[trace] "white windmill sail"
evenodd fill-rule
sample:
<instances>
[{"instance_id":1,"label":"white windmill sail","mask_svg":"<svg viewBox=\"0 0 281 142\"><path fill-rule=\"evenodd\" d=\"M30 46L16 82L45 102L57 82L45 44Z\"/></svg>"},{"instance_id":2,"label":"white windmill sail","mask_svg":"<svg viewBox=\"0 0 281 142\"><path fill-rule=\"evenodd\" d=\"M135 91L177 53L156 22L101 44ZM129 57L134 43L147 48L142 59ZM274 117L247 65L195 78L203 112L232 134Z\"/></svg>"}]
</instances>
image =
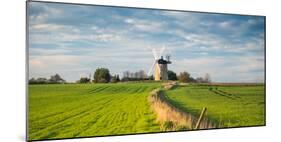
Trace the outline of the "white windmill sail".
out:
<instances>
[{"instance_id":1,"label":"white windmill sail","mask_svg":"<svg viewBox=\"0 0 281 142\"><path fill-rule=\"evenodd\" d=\"M155 60L150 68L148 73L146 74L149 76L150 76L152 71L154 67L157 62L157 60Z\"/></svg>"},{"instance_id":2,"label":"white windmill sail","mask_svg":"<svg viewBox=\"0 0 281 142\"><path fill-rule=\"evenodd\" d=\"M158 63L159 58L161 57L165 49L165 46L163 46L160 50L158 55L157 52L153 47L152 52L154 57L154 61L152 65L149 70L147 75L150 76L152 71L153 71L153 68L155 73L154 74L155 80L160 80L161 72L160 67Z\"/></svg>"}]
</instances>

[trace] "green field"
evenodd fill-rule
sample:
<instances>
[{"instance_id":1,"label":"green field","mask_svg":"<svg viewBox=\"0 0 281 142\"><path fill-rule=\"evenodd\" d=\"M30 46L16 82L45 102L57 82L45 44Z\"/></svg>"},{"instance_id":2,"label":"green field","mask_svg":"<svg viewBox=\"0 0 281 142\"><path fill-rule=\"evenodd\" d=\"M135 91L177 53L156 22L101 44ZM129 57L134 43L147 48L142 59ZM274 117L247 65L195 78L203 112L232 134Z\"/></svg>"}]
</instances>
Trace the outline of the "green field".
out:
<instances>
[{"instance_id":1,"label":"green field","mask_svg":"<svg viewBox=\"0 0 281 142\"><path fill-rule=\"evenodd\" d=\"M113 135L139 133L158 132L162 131L160 122L157 121L156 115L151 108L148 98L152 90L161 87L161 83L122 83L112 84L70 84L36 85L29 85L28 108L29 140L50 139L79 137ZM260 125L264 125L264 85L246 86L219 86L215 87L195 85L188 85L186 86L178 86L171 90L164 91L166 97L169 102L181 110L191 114L197 117L203 107L207 107L207 117L214 122L220 124L220 127L230 127Z\"/></svg>"},{"instance_id":2,"label":"green field","mask_svg":"<svg viewBox=\"0 0 281 142\"><path fill-rule=\"evenodd\" d=\"M160 130L159 125L155 122L156 117L150 108L147 98L151 90L160 86L160 84L153 83L145 84L146 83L138 84L131 83L133 84L90 84L82 85L78 84L66 85L29 85L29 140L64 138L93 136L112 135L121 134L140 133L155 132Z\"/></svg>"},{"instance_id":3,"label":"green field","mask_svg":"<svg viewBox=\"0 0 281 142\"><path fill-rule=\"evenodd\" d=\"M192 114L195 116L199 116L201 111L203 107L207 107L207 117L211 120L219 125L219 127L236 127L243 126L264 125L264 85L251 85L247 86L243 85L233 86L218 86L196 85L189 85L187 86L180 86L175 89L171 90L165 92L167 98L174 106Z\"/></svg>"}]
</instances>

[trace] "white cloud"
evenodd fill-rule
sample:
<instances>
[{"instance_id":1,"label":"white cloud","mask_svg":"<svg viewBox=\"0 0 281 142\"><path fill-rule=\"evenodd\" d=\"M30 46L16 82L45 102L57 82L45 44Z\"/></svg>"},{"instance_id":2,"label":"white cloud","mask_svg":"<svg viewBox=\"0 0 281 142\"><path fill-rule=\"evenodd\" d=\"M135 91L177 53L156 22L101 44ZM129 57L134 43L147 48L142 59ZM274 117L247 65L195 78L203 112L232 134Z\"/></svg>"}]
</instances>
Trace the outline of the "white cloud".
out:
<instances>
[{"instance_id":1,"label":"white cloud","mask_svg":"<svg viewBox=\"0 0 281 142\"><path fill-rule=\"evenodd\" d=\"M203 55L208 55L208 52L201 52L198 54Z\"/></svg>"},{"instance_id":2,"label":"white cloud","mask_svg":"<svg viewBox=\"0 0 281 142\"><path fill-rule=\"evenodd\" d=\"M229 21L224 21L220 23L219 22L219 26L222 28L227 29L232 27L232 23Z\"/></svg>"},{"instance_id":3,"label":"white cloud","mask_svg":"<svg viewBox=\"0 0 281 142\"><path fill-rule=\"evenodd\" d=\"M165 24L161 21L146 20L142 19L136 19L128 18L123 21L131 26L131 30L134 30L148 32L156 32L163 31L164 25Z\"/></svg>"},{"instance_id":4,"label":"white cloud","mask_svg":"<svg viewBox=\"0 0 281 142\"><path fill-rule=\"evenodd\" d=\"M82 19L79 26L70 22L66 24L58 24L64 23L63 10L45 6L44 11L31 16L30 31L30 73L33 77L48 76L58 72L63 75L67 81L75 81L82 75L88 74L98 67L104 67L109 68L112 73L122 75L122 72L126 70L135 71L141 69L148 70L154 60L151 52L147 45L159 49L165 44L167 48L167 53L172 54L172 63L168 68L177 72L188 71L195 77L202 76L206 73L210 73L214 81L245 81L262 80L263 76L260 71L264 70L263 63L263 54L262 50L264 46L263 39L263 35L259 34L248 39L241 38L243 31L247 31L250 26L256 24L257 20L246 20L244 23L234 24L230 21L217 21L209 20L200 14L167 11L162 13L156 12L151 13L147 17L141 13L132 13L133 17L122 16L117 12L111 16L118 24L111 23L113 19L106 21L108 17L93 17L95 22L91 22L87 19ZM224 31L233 30L233 34L224 36L208 30L213 28L220 28ZM58 18L60 22L58 23L53 19L51 24L48 18ZM92 9L87 9L87 13L93 12ZM53 45L52 48L45 47L49 44ZM103 25L103 21L111 24ZM164 16L154 18L151 16ZM124 23L121 27L119 22ZM88 22L83 23L84 20Z\"/></svg>"},{"instance_id":5,"label":"white cloud","mask_svg":"<svg viewBox=\"0 0 281 142\"><path fill-rule=\"evenodd\" d=\"M195 13L192 14L190 13L178 11L163 11L158 13L160 14L160 15L168 17L175 19L177 19L181 22L186 21L184 20L189 21L187 20L193 21L198 18L195 16L194 15Z\"/></svg>"},{"instance_id":6,"label":"white cloud","mask_svg":"<svg viewBox=\"0 0 281 142\"><path fill-rule=\"evenodd\" d=\"M70 55L41 55L39 56L30 56L29 63L29 78L36 77L34 78L41 77L45 77L47 78L57 73L63 76L63 78L67 80L68 81L73 81L78 80L79 77L77 73L86 71L90 69L78 64L85 58L85 57ZM73 75L77 74L77 76Z\"/></svg>"},{"instance_id":7,"label":"white cloud","mask_svg":"<svg viewBox=\"0 0 281 142\"><path fill-rule=\"evenodd\" d=\"M70 30L74 32L79 32L79 29L73 26L67 25L48 23L45 23L41 24L35 24L31 25L30 30L43 31L47 31L51 32L58 31L58 30L61 31L66 31Z\"/></svg>"},{"instance_id":8,"label":"white cloud","mask_svg":"<svg viewBox=\"0 0 281 142\"><path fill-rule=\"evenodd\" d=\"M51 44L49 43L59 44L60 42L69 41L84 41L86 40L93 41L108 42L116 40L120 40L121 37L118 34L111 31L99 29L97 33L97 29L96 28L94 32L88 33L83 33L80 29L73 26L57 24L33 24L35 25L31 25L30 30L31 34L30 35L30 40L32 43L45 44ZM90 28L94 30L95 27Z\"/></svg>"},{"instance_id":9,"label":"white cloud","mask_svg":"<svg viewBox=\"0 0 281 142\"><path fill-rule=\"evenodd\" d=\"M132 24L136 23L135 22L133 19L129 18L127 18L126 20L125 18L125 23Z\"/></svg>"},{"instance_id":10,"label":"white cloud","mask_svg":"<svg viewBox=\"0 0 281 142\"><path fill-rule=\"evenodd\" d=\"M31 3L30 6L31 10L34 6L36 8L40 8L40 12L39 12L35 14L31 14L29 17L29 21L31 22L30 24L44 23L45 22L50 18L58 17L62 15L63 15L63 13L62 9L60 9L54 8L44 4L36 3Z\"/></svg>"},{"instance_id":11,"label":"white cloud","mask_svg":"<svg viewBox=\"0 0 281 142\"><path fill-rule=\"evenodd\" d=\"M42 55L38 56L30 56L30 63L31 67L35 67L35 69L38 65L38 67L47 69L48 67L55 66L60 66L65 67L67 65L75 65L76 62L81 60L80 59L79 56L69 55Z\"/></svg>"},{"instance_id":12,"label":"white cloud","mask_svg":"<svg viewBox=\"0 0 281 142\"><path fill-rule=\"evenodd\" d=\"M262 81L264 78L263 70L264 70L263 60L260 60L260 58L255 56L248 56L246 57L212 57L214 58L206 57L192 58L179 60L175 59L173 61L169 68L172 70L174 69L177 73L184 71L188 71L192 75L190 76L197 77L204 76L205 73L210 73L212 78L213 78L213 81L220 82L251 82ZM257 71L256 73L254 72Z\"/></svg>"},{"instance_id":13,"label":"white cloud","mask_svg":"<svg viewBox=\"0 0 281 142\"><path fill-rule=\"evenodd\" d=\"M46 21L49 16L49 14L45 13L39 13L41 14L34 15L30 15L29 17L29 21L32 21L32 23L41 23L45 21Z\"/></svg>"}]
</instances>

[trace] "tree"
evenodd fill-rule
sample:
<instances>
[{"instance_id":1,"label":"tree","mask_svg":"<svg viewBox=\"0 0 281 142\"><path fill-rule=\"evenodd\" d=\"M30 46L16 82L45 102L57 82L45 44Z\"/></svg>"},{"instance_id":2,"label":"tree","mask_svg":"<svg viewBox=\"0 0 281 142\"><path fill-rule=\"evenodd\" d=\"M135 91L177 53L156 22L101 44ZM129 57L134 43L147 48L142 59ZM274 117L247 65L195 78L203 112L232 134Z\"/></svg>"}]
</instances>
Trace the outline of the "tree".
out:
<instances>
[{"instance_id":1,"label":"tree","mask_svg":"<svg viewBox=\"0 0 281 142\"><path fill-rule=\"evenodd\" d=\"M210 83L211 82L211 78L209 73L206 73L204 79L205 84L206 83Z\"/></svg>"},{"instance_id":2,"label":"tree","mask_svg":"<svg viewBox=\"0 0 281 142\"><path fill-rule=\"evenodd\" d=\"M120 82L120 79L118 74L116 78L117 82Z\"/></svg>"},{"instance_id":3,"label":"tree","mask_svg":"<svg viewBox=\"0 0 281 142\"><path fill-rule=\"evenodd\" d=\"M29 84L43 84L48 83L48 79L44 78L40 78L40 77L36 79L35 78L31 78L29 81Z\"/></svg>"},{"instance_id":4,"label":"tree","mask_svg":"<svg viewBox=\"0 0 281 142\"><path fill-rule=\"evenodd\" d=\"M176 73L170 70L168 70L167 74L168 72L168 80L177 80L177 76Z\"/></svg>"},{"instance_id":5,"label":"tree","mask_svg":"<svg viewBox=\"0 0 281 142\"><path fill-rule=\"evenodd\" d=\"M144 70L140 70L139 72L139 76L142 80L143 79L147 78L147 75L145 71Z\"/></svg>"},{"instance_id":6,"label":"tree","mask_svg":"<svg viewBox=\"0 0 281 142\"><path fill-rule=\"evenodd\" d=\"M59 74L56 74L52 76L51 75L50 79L45 78L41 77L40 77L36 79L37 78L32 78L29 80L29 84L47 84L52 83L50 84L57 83L65 83L66 81L62 78L61 78Z\"/></svg>"},{"instance_id":7,"label":"tree","mask_svg":"<svg viewBox=\"0 0 281 142\"><path fill-rule=\"evenodd\" d=\"M135 78L135 73L130 73L129 79L130 78Z\"/></svg>"},{"instance_id":8,"label":"tree","mask_svg":"<svg viewBox=\"0 0 281 142\"><path fill-rule=\"evenodd\" d=\"M38 81L34 78L32 78L29 80L29 84L36 84L37 82L35 81Z\"/></svg>"},{"instance_id":9,"label":"tree","mask_svg":"<svg viewBox=\"0 0 281 142\"><path fill-rule=\"evenodd\" d=\"M79 81L77 82L80 83L90 83L90 78L85 77L81 77Z\"/></svg>"},{"instance_id":10,"label":"tree","mask_svg":"<svg viewBox=\"0 0 281 142\"><path fill-rule=\"evenodd\" d=\"M203 83L204 81L205 80L201 77L197 77L196 80L197 83Z\"/></svg>"},{"instance_id":11,"label":"tree","mask_svg":"<svg viewBox=\"0 0 281 142\"><path fill-rule=\"evenodd\" d=\"M105 68L100 68L96 69L96 70L94 74L94 82L97 83L107 83L109 82L111 77L110 74L109 70Z\"/></svg>"},{"instance_id":12,"label":"tree","mask_svg":"<svg viewBox=\"0 0 281 142\"><path fill-rule=\"evenodd\" d=\"M154 80L154 76L153 75L149 75L151 76L148 76L148 80Z\"/></svg>"},{"instance_id":13,"label":"tree","mask_svg":"<svg viewBox=\"0 0 281 142\"><path fill-rule=\"evenodd\" d=\"M194 78L190 76L189 80L187 81L190 82L194 82L192 83L196 82L196 78L195 80Z\"/></svg>"},{"instance_id":14,"label":"tree","mask_svg":"<svg viewBox=\"0 0 281 142\"><path fill-rule=\"evenodd\" d=\"M129 78L130 72L129 71L125 71L124 73L123 71L123 78Z\"/></svg>"},{"instance_id":15,"label":"tree","mask_svg":"<svg viewBox=\"0 0 281 142\"><path fill-rule=\"evenodd\" d=\"M111 77L111 81L112 83L116 83L120 81L119 75L115 75Z\"/></svg>"},{"instance_id":16,"label":"tree","mask_svg":"<svg viewBox=\"0 0 281 142\"><path fill-rule=\"evenodd\" d=\"M136 78L140 78L140 76L139 72L137 72L133 73L134 77L132 78L138 79Z\"/></svg>"},{"instance_id":17,"label":"tree","mask_svg":"<svg viewBox=\"0 0 281 142\"><path fill-rule=\"evenodd\" d=\"M65 80L61 78L59 74L54 74L56 75L51 76L49 80L50 83L64 83L65 81Z\"/></svg>"},{"instance_id":18,"label":"tree","mask_svg":"<svg viewBox=\"0 0 281 142\"><path fill-rule=\"evenodd\" d=\"M133 72L127 71L123 72L123 76L122 81L135 81L146 80L147 78L146 72L143 70L138 70L140 71Z\"/></svg>"},{"instance_id":19,"label":"tree","mask_svg":"<svg viewBox=\"0 0 281 142\"><path fill-rule=\"evenodd\" d=\"M189 78L190 78L190 74L188 72L184 71L185 72L181 72L178 77L179 81L182 82L188 82Z\"/></svg>"},{"instance_id":20,"label":"tree","mask_svg":"<svg viewBox=\"0 0 281 142\"><path fill-rule=\"evenodd\" d=\"M44 84L49 82L48 79L40 77L38 78L37 78L36 82L39 84Z\"/></svg>"}]
</instances>

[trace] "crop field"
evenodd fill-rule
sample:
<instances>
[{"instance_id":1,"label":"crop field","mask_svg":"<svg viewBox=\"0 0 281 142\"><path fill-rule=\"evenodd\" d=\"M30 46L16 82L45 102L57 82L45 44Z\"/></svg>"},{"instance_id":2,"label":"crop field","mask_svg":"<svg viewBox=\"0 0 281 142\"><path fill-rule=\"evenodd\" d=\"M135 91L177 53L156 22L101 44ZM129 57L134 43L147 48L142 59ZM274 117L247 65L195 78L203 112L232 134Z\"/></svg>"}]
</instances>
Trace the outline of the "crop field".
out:
<instances>
[{"instance_id":1,"label":"crop field","mask_svg":"<svg viewBox=\"0 0 281 142\"><path fill-rule=\"evenodd\" d=\"M65 138L74 137L79 137L96 136L121 134L140 133L155 132L159 131L159 126L156 122L154 113L150 109L149 103L146 101L150 91L160 86L160 83L136 83L138 84L131 83L129 84L87 84L45 85L29 85L29 140Z\"/></svg>"},{"instance_id":2,"label":"crop field","mask_svg":"<svg viewBox=\"0 0 281 142\"><path fill-rule=\"evenodd\" d=\"M156 113L154 112L148 99L151 91L157 88L163 88L161 83L121 83L113 84L110 83L106 84L61 84L39 85L29 85L28 110L29 140L50 139L77 137L99 136L142 133L157 132L164 131L160 128L162 123L158 121ZM234 127L243 126L264 125L264 85L233 86L229 85L209 86L191 84L185 85L177 86L169 90L163 90L165 96L170 103L177 108L198 118L203 107L207 107L207 114L204 116L221 127Z\"/></svg>"},{"instance_id":3,"label":"crop field","mask_svg":"<svg viewBox=\"0 0 281 142\"><path fill-rule=\"evenodd\" d=\"M211 120L219 125L219 127L232 127L247 126L264 125L264 87L263 85L240 85L236 86L226 85L214 86L192 85L186 86L180 86L172 90L166 91L165 94L168 100L175 106L186 112L190 113L195 116L199 116L201 111L203 107L207 107L207 112L206 116Z\"/></svg>"}]
</instances>

